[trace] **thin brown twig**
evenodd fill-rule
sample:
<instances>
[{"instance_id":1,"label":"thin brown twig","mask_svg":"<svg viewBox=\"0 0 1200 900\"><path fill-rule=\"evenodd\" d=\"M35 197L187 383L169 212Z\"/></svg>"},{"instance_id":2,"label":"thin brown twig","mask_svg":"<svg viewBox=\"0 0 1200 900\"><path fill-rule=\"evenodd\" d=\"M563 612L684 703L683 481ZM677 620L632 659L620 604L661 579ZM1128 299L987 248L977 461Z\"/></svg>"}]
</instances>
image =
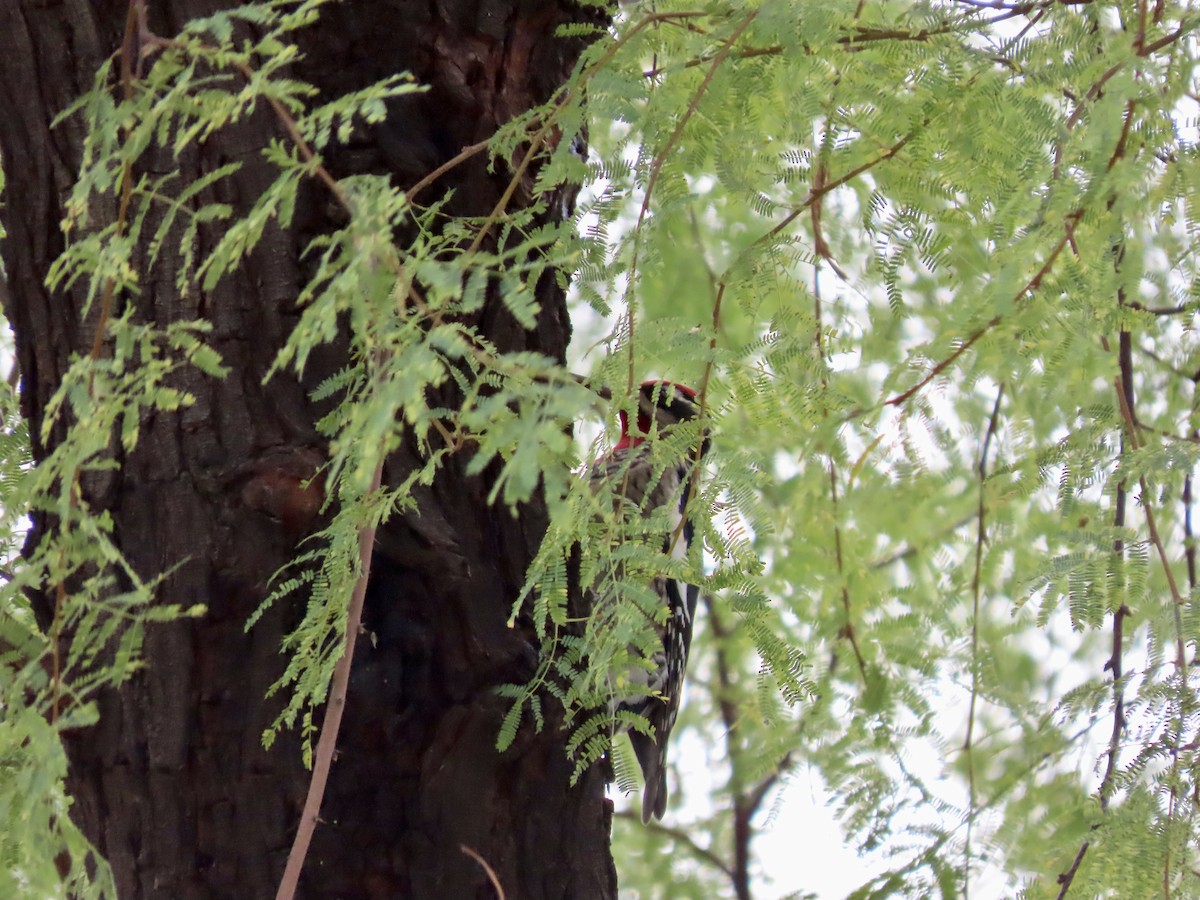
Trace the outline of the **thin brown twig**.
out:
<instances>
[{"instance_id":1,"label":"thin brown twig","mask_svg":"<svg viewBox=\"0 0 1200 900\"><path fill-rule=\"evenodd\" d=\"M492 226L500 219L517 190L524 175L544 143L548 127L544 127L531 138L526 151L497 202L480 227L463 256L468 258L477 252Z\"/></svg>"},{"instance_id":2,"label":"thin brown twig","mask_svg":"<svg viewBox=\"0 0 1200 900\"><path fill-rule=\"evenodd\" d=\"M143 0L129 0L120 56L120 80L124 102L132 100L134 81L141 78L141 59L138 47L141 30L144 25L146 13ZM50 638L51 644L51 724L56 723L60 714L62 690L62 668L61 647L64 609L67 603L66 586L61 577L54 586L55 598ZM116 287L115 275L105 278L90 354L93 363L100 359L105 334L115 301ZM132 162L126 159L122 165L120 184L120 198L115 225L117 239L127 231L129 210L132 199ZM68 499L71 509L77 508L80 500L77 483L72 484ZM88 373L87 391L89 398L94 396L94 369ZM77 479L77 470L71 478Z\"/></svg>"},{"instance_id":3,"label":"thin brown twig","mask_svg":"<svg viewBox=\"0 0 1200 900\"><path fill-rule=\"evenodd\" d=\"M1194 500L1192 472L1188 472L1184 481L1182 501L1184 509L1184 551L1188 578L1189 594L1193 594L1198 586L1196 542L1193 524L1192 511ZM1197 414L1200 410L1200 371L1192 377L1192 420L1193 424L1188 437L1193 442L1200 441L1200 426L1196 425Z\"/></svg>"},{"instance_id":4,"label":"thin brown twig","mask_svg":"<svg viewBox=\"0 0 1200 900\"><path fill-rule=\"evenodd\" d=\"M1066 871L1059 875L1057 881L1060 886L1060 890L1056 896L1056 900L1065 900L1070 886L1090 846L1090 841L1085 840L1081 845L1071 865Z\"/></svg>"},{"instance_id":5,"label":"thin brown twig","mask_svg":"<svg viewBox=\"0 0 1200 900\"><path fill-rule=\"evenodd\" d=\"M1185 600L1180 592L1163 542L1157 528L1155 515L1150 500L1150 492L1144 477L1139 480L1143 510L1152 545L1155 547L1166 576L1173 604L1176 630L1176 666L1182 682L1182 688L1186 692L1188 685L1188 675L1185 648L1185 641L1181 615L1181 610L1185 604Z\"/></svg>"},{"instance_id":6,"label":"thin brown twig","mask_svg":"<svg viewBox=\"0 0 1200 900\"><path fill-rule=\"evenodd\" d=\"M1169 307L1150 307L1145 305L1139 301L1130 301L1126 304L1128 308L1140 311L1155 316L1169 316L1190 313L1196 311L1196 303L1185 303Z\"/></svg>"},{"instance_id":7,"label":"thin brown twig","mask_svg":"<svg viewBox=\"0 0 1200 900\"><path fill-rule=\"evenodd\" d=\"M710 279L717 282L713 302L712 329L709 341L709 353L699 387L698 394L700 405L698 417L700 427L694 450L692 472L699 472L703 457L709 411L708 390L714 367L720 327L723 298L726 287L725 280L716 281L714 273L709 267ZM698 492L699 478L693 476L689 483L686 503L690 505ZM679 540L684 523L681 521L677 527L673 543ZM704 264L708 268L707 257ZM703 247L700 252L703 258Z\"/></svg>"},{"instance_id":8,"label":"thin brown twig","mask_svg":"<svg viewBox=\"0 0 1200 900\"><path fill-rule=\"evenodd\" d=\"M353 212L352 204L342 185L321 162L320 158L302 134L297 120L275 96L265 95L265 99L297 150L302 160L310 165L313 173L330 191L342 207L348 212ZM164 38L148 30L143 23L140 37L143 48L160 50L173 49L186 53L192 49L192 45L172 38ZM239 73L247 83L252 83L256 73L252 66L233 57L228 62L229 66ZM214 52L215 48L207 47L208 52ZM144 2L144 0L133 0L133 2Z\"/></svg>"},{"instance_id":9,"label":"thin brown twig","mask_svg":"<svg viewBox=\"0 0 1200 900\"><path fill-rule=\"evenodd\" d=\"M905 136L874 158L858 166L834 180L824 182L819 189L814 185L808 196L781 221L753 242L749 250L777 235L826 194L845 184L881 163L891 159L913 139L915 132Z\"/></svg>"},{"instance_id":10,"label":"thin brown twig","mask_svg":"<svg viewBox=\"0 0 1200 900\"><path fill-rule=\"evenodd\" d=\"M867 568L871 570L878 570L908 559L926 549L926 545L906 544L885 556L879 557L867 564ZM938 531L929 544L940 545L940 538L952 534L975 519L978 511L972 511Z\"/></svg>"},{"instance_id":11,"label":"thin brown twig","mask_svg":"<svg viewBox=\"0 0 1200 900\"><path fill-rule=\"evenodd\" d=\"M1141 503L1152 545L1156 548L1166 577L1173 602L1173 614L1176 633L1176 671L1180 678L1180 707L1177 719L1179 736L1183 731L1184 700L1188 695L1188 670L1181 610L1184 602L1175 580L1173 569L1158 531L1146 479L1140 475L1139 482ZM1139 440L1132 400L1132 352L1123 346L1120 371L1116 385L1126 432L1134 449L1139 449ZM1180 763L1177 735L1170 749L1172 758L1170 796L1167 813L1170 818L1174 816L1177 799L1178 771ZM1169 845L1163 863L1164 896L1170 897L1170 853ZM1128 332L1122 332L1122 337L1127 336Z\"/></svg>"},{"instance_id":12,"label":"thin brown twig","mask_svg":"<svg viewBox=\"0 0 1200 900\"><path fill-rule=\"evenodd\" d=\"M1081 118L1088 101L1098 98L1101 94L1105 85L1127 65L1128 61L1124 60L1113 65L1103 73L1090 87L1067 120L1066 131L1072 130ZM1144 58L1177 41L1188 32L1182 24L1179 28L1157 40L1136 48L1136 57ZM1056 176L1057 174L1057 159L1056 161Z\"/></svg>"},{"instance_id":13,"label":"thin brown twig","mask_svg":"<svg viewBox=\"0 0 1200 900\"><path fill-rule=\"evenodd\" d=\"M355 646L360 627L367 585L370 574L376 527L373 523L362 526L359 533L359 574L351 593L345 628L345 648L335 667L314 761L313 772L298 829L275 900L293 900L311 839L318 823L321 805L335 753L338 732L347 699ZM382 482L383 460L382 454L376 463L366 495L375 495Z\"/></svg>"},{"instance_id":14,"label":"thin brown twig","mask_svg":"<svg viewBox=\"0 0 1200 900\"><path fill-rule=\"evenodd\" d=\"M713 632L716 657L717 680L716 697L725 731L726 748L731 771L730 791L733 805L733 846L734 862L728 872L737 900L750 899L749 846L752 836L744 787L741 783L739 765L741 750L737 742L739 711L733 697L735 683L732 668L725 648L732 635L731 630L725 626L712 597L703 593L709 625Z\"/></svg>"},{"instance_id":15,"label":"thin brown twig","mask_svg":"<svg viewBox=\"0 0 1200 900\"><path fill-rule=\"evenodd\" d=\"M1161 38L1146 45L1139 49L1138 56L1145 57L1177 41L1184 36L1191 30L1194 30L1195 26L1189 29L1181 25L1180 27Z\"/></svg>"},{"instance_id":16,"label":"thin brown twig","mask_svg":"<svg viewBox=\"0 0 1200 900\"><path fill-rule=\"evenodd\" d=\"M51 630L51 660L52 664L51 681L51 712L50 721L53 726L59 718L62 690L61 651L60 647L63 611L66 603L66 588L61 578L55 586L55 600Z\"/></svg>"},{"instance_id":17,"label":"thin brown twig","mask_svg":"<svg viewBox=\"0 0 1200 900\"><path fill-rule=\"evenodd\" d=\"M295 146L302 161L308 165L313 176L326 186L340 206L353 218L355 212L350 197L341 184L323 163L301 132L299 123L287 108L274 97L265 97L276 117ZM149 30L142 17L140 39L143 47L161 50L174 49L187 54L193 46L176 40L159 37ZM415 286L410 284L407 300L411 300L420 312L438 325L441 321L440 311L430 309ZM234 58L229 63L249 84L256 73L252 67ZM402 266L394 255L389 255L384 259L391 271L398 276L402 276ZM463 150L452 162L456 164L473 154L467 152L480 145L474 145ZM443 174L448 168L442 167L426 179ZM200 46L207 52L214 53L216 48Z\"/></svg>"},{"instance_id":18,"label":"thin brown twig","mask_svg":"<svg viewBox=\"0 0 1200 900\"><path fill-rule=\"evenodd\" d=\"M1113 724L1108 743L1105 772L1101 779L1099 793L1101 812L1107 810L1113 790L1121 737L1126 725L1124 700L1123 635L1125 621L1132 613L1123 601L1113 613L1113 632L1110 656L1103 667L1112 675L1113 707ZM1132 340L1129 332L1123 329L1118 336L1118 376L1115 384L1122 413L1129 412L1127 423L1133 421L1132 370ZM1090 839L1084 839L1070 867L1059 875L1057 880L1060 888L1057 900L1064 899L1090 846ZM1123 476L1117 483L1114 503L1113 526L1118 534L1126 525L1127 492L1126 482ZM1128 426L1121 432L1118 456L1118 469L1123 465L1129 449L1137 447L1137 428ZM1125 541L1119 536L1113 540L1113 559L1119 567L1125 555ZM1124 300L1124 291L1118 287L1118 303ZM1120 252L1115 263L1119 267L1122 256ZM1109 344L1105 338L1104 345L1107 350ZM1098 823L1092 826L1093 831L1099 827Z\"/></svg>"},{"instance_id":19,"label":"thin brown twig","mask_svg":"<svg viewBox=\"0 0 1200 900\"><path fill-rule=\"evenodd\" d=\"M704 450L706 426L709 411L708 390L714 368L719 335L723 300L726 287L725 279L721 279L717 283L713 304L711 333L709 340L709 353L705 365L698 391L700 406L698 417L700 428L694 452L692 472L699 472ZM699 479L693 476L688 487L687 503L691 504L698 491ZM678 541L684 524L681 520L672 541ZM632 391L633 374L632 370L633 356L630 352L630 390ZM710 270L710 278L715 274Z\"/></svg>"},{"instance_id":20,"label":"thin brown twig","mask_svg":"<svg viewBox=\"0 0 1200 900\"><path fill-rule=\"evenodd\" d=\"M695 113L713 78L735 43L757 16L758 11L756 7L750 11L724 41L692 97L688 106L662 148L653 158L648 179L634 229L635 235L626 291L634 290L639 257L637 238L640 234L659 178L666 159L681 139L685 127ZM634 303L627 301L628 317L627 327L629 347L628 390L633 391L635 379L633 345L634 323ZM703 387L701 397L703 414ZM705 381L709 375L706 370Z\"/></svg>"},{"instance_id":21,"label":"thin brown twig","mask_svg":"<svg viewBox=\"0 0 1200 900\"><path fill-rule=\"evenodd\" d=\"M646 824L641 823L640 816L628 810L623 810L615 813L618 818L626 819L637 822L639 827L661 834L683 845L697 858L708 863L732 880L733 876L733 868L715 852L698 844L693 834L685 829L672 827L653 820Z\"/></svg>"},{"instance_id":22,"label":"thin brown twig","mask_svg":"<svg viewBox=\"0 0 1200 900\"><path fill-rule=\"evenodd\" d=\"M968 25L974 24L964 17L963 21L915 31L861 27L856 27L854 33L837 38L833 43L847 48L852 52L860 45L887 41L923 43L936 36L953 33ZM763 47L745 47L732 54L740 60L783 54L788 48L780 44ZM678 69L695 68L708 63L714 58L708 54L702 54L679 64ZM642 72L643 77L649 79L656 78L668 69L652 62L651 67ZM806 48L801 52L811 54L813 50Z\"/></svg>"},{"instance_id":23,"label":"thin brown twig","mask_svg":"<svg viewBox=\"0 0 1200 900\"><path fill-rule=\"evenodd\" d=\"M1165 575L1175 611L1177 631L1176 643L1177 655L1175 664L1181 676L1183 686L1186 691L1188 681L1184 639L1180 611L1184 605L1185 601L1180 591L1164 544L1158 531L1149 489L1145 477L1141 475L1139 482L1142 508L1151 542L1155 548ZM1122 371L1115 381L1115 385L1125 426L1125 432L1134 450L1140 449L1139 433L1131 402L1132 388L1128 380L1131 376L1131 368L1127 373L1124 352L1122 358Z\"/></svg>"},{"instance_id":24,"label":"thin brown twig","mask_svg":"<svg viewBox=\"0 0 1200 900\"><path fill-rule=\"evenodd\" d=\"M845 624L838 635L847 639L851 646L864 684L869 683L865 659L858 642L854 623L843 558L841 530L837 484L837 473L834 461L831 455L828 468L831 491L832 512L834 519L834 541L836 566L840 584L842 603L846 618Z\"/></svg>"},{"instance_id":25,"label":"thin brown twig","mask_svg":"<svg viewBox=\"0 0 1200 900\"><path fill-rule=\"evenodd\" d=\"M1099 787L1101 811L1107 810L1115 787L1116 768L1121 736L1125 726L1122 661L1124 620L1132 613L1123 602L1114 614L1112 655L1104 667L1112 672L1114 700L1114 723L1109 742L1105 772ZM1172 601L1176 632L1176 653L1175 668L1180 677L1183 694L1187 692L1188 676L1181 613L1184 599L1180 593L1168 555L1157 526L1148 484L1142 475L1138 481L1142 507L1151 543L1158 555L1166 578ZM1141 448L1133 391L1132 340L1129 332L1124 330L1119 333L1118 354L1118 376L1113 380L1123 423L1121 451L1123 457L1127 447L1135 452ZM1090 845L1090 841L1084 840L1070 868L1059 876L1060 891L1057 897L1064 898ZM1124 527L1127 494L1124 479L1118 484L1113 525L1118 528ZM1114 553L1120 555L1124 550L1124 542L1118 537L1114 542ZM1173 769L1178 767L1178 749L1172 748ZM1119 290L1119 300L1123 300L1123 290Z\"/></svg>"},{"instance_id":26,"label":"thin brown twig","mask_svg":"<svg viewBox=\"0 0 1200 900\"><path fill-rule=\"evenodd\" d=\"M948 368L990 330L1000 324L1003 319L1002 314L998 314L974 331L951 353L936 364L923 378L910 388L884 401L884 405L900 406ZM1064 234L1038 271L1013 298L1013 304L1031 294L1037 289L1068 242L1069 233ZM1072 221L1078 217L1073 214L1066 219Z\"/></svg>"},{"instance_id":27,"label":"thin brown twig","mask_svg":"<svg viewBox=\"0 0 1200 900\"><path fill-rule=\"evenodd\" d=\"M1095 0L1046 0L1040 3L1031 2L1015 3L1009 3L1002 0L954 0L954 2L980 9L1003 10L1023 15L1038 9L1044 9L1054 5L1064 6L1083 5L1089 5Z\"/></svg>"},{"instance_id":28,"label":"thin brown twig","mask_svg":"<svg viewBox=\"0 0 1200 900\"><path fill-rule=\"evenodd\" d=\"M304 161L313 165L316 176L329 190L347 212L354 212L351 201L341 184L323 164L311 146L301 133L297 121L276 97L267 94L266 99L278 119L283 125ZM249 83L253 80L254 72L251 67L235 59L232 64Z\"/></svg>"},{"instance_id":29,"label":"thin brown twig","mask_svg":"<svg viewBox=\"0 0 1200 900\"><path fill-rule=\"evenodd\" d=\"M930 382L951 366L986 334L1001 323L1005 317L1001 314L997 314L973 332L949 354L932 367L925 376L910 388L887 399L882 405L900 406L920 391ZM1037 272L1013 298L1013 304L1030 295L1038 288L1063 250L1071 240L1073 225L1082 215L1082 210L1077 210L1064 219L1064 234Z\"/></svg>"},{"instance_id":30,"label":"thin brown twig","mask_svg":"<svg viewBox=\"0 0 1200 900\"><path fill-rule=\"evenodd\" d=\"M836 564L840 585L842 603L846 618L844 625L838 635L847 639L852 647L864 685L868 684L868 677L864 658L858 643L844 566L842 547L841 526L837 485L837 473L835 459L831 454L828 458L828 468L831 493L831 510L833 518L833 532ZM822 316L819 260L814 276L814 297L815 341L819 356L823 357L824 353L821 332L823 327ZM827 388L827 382L823 374L820 387Z\"/></svg>"},{"instance_id":31,"label":"thin brown twig","mask_svg":"<svg viewBox=\"0 0 1200 900\"><path fill-rule=\"evenodd\" d=\"M1115 786L1115 776L1121 736L1126 726L1123 672L1123 636L1125 620L1132 614L1129 608L1123 601L1113 613L1112 650L1104 668L1111 672L1113 680L1113 725L1109 740L1105 770L1099 789L1101 812L1106 811ZM1117 369L1118 374L1114 384L1125 425L1120 437L1119 464L1124 461L1128 449L1136 450L1140 444L1133 389L1132 335L1126 328L1118 333ZM1117 161L1125 155L1135 104L1130 100L1126 105L1121 133L1106 166L1106 172L1111 172ZM1068 870L1057 876L1060 886L1059 899L1064 898L1090 846L1090 840L1085 839ZM1114 508L1114 528L1119 530L1125 526L1127 495L1126 481L1123 477L1117 482ZM1124 557L1125 547L1123 539L1118 536L1112 541L1115 564L1120 565ZM1121 240L1114 261L1114 271L1118 276L1125 254L1125 242ZM1117 305L1124 308L1128 303L1124 286L1119 284L1116 293ZM1142 478L1141 485L1147 516L1152 514L1145 493L1145 482ZM1055 150L1055 178L1058 173L1061 146ZM1105 207L1111 212L1116 200L1116 196L1110 196ZM1072 121L1083 108L1085 102L1080 102L1072 116ZM1173 582L1173 574L1168 566L1168 578ZM1147 518L1154 533L1152 519ZM1073 126L1069 119L1067 129Z\"/></svg>"},{"instance_id":32,"label":"thin brown twig","mask_svg":"<svg viewBox=\"0 0 1200 900\"><path fill-rule=\"evenodd\" d=\"M1065 124L1065 132L1071 132L1079 122L1089 102L1098 98L1102 93L1105 84L1125 67L1127 61L1121 61L1108 68L1088 89L1078 102ZM1131 99L1127 104L1126 118L1121 137L1109 161L1106 171L1110 171L1118 158L1124 155L1133 103ZM1138 48L1137 57L1145 57L1178 39L1183 31L1182 27L1173 35L1169 35L1149 45ZM1063 147L1063 141L1055 144L1052 180L1056 181L1060 178ZM1111 198L1108 207L1112 206Z\"/></svg>"},{"instance_id":33,"label":"thin brown twig","mask_svg":"<svg viewBox=\"0 0 1200 900\"><path fill-rule=\"evenodd\" d=\"M120 55L120 78L124 102L132 100L134 81L140 77L140 54L138 50L140 35L140 26L145 20L144 0L130 0ZM110 319L115 299L116 285L115 276L108 276L105 280L90 356L93 362L98 361L102 352L104 336ZM115 227L117 240L124 236L128 225L128 214L132 199L132 162L126 159L122 165L119 191L120 197ZM94 387L94 373L88 373L88 394L92 394Z\"/></svg>"},{"instance_id":34,"label":"thin brown twig","mask_svg":"<svg viewBox=\"0 0 1200 900\"><path fill-rule=\"evenodd\" d=\"M1030 3L1024 3L1018 4L1002 2L1002 0L955 0L953 1L976 9L999 10L1004 10L1024 14L1032 10L1035 4Z\"/></svg>"},{"instance_id":35,"label":"thin brown twig","mask_svg":"<svg viewBox=\"0 0 1200 900\"><path fill-rule=\"evenodd\" d=\"M824 237L822 229L822 219L824 191L823 186L828 174L826 147L823 147L814 172L814 176L811 190L818 193L816 199L811 205L811 219L814 242L814 252L818 259L825 260L839 277L844 281L848 280L847 276L837 263L827 242Z\"/></svg>"},{"instance_id":36,"label":"thin brown twig","mask_svg":"<svg viewBox=\"0 0 1200 900\"><path fill-rule=\"evenodd\" d=\"M1200 371L1186 371L1156 352L1150 346L1142 345L1138 347L1140 353L1156 363L1166 371L1178 377L1189 380L1200 378ZM1158 435L1174 441L1191 441L1190 435L1178 435L1165 429L1139 422L1138 426L1141 431Z\"/></svg>"},{"instance_id":37,"label":"thin brown twig","mask_svg":"<svg viewBox=\"0 0 1200 900\"><path fill-rule=\"evenodd\" d=\"M464 844L460 844L460 851L478 863L484 870L489 880L497 894L497 900L506 900L506 896L499 879L493 868L481 855L471 848Z\"/></svg>"},{"instance_id":38,"label":"thin brown twig","mask_svg":"<svg viewBox=\"0 0 1200 900\"><path fill-rule=\"evenodd\" d=\"M1113 77L1124 68L1126 62L1122 61L1114 64L1110 67L1091 85L1066 121L1065 127L1067 131L1073 130L1080 120L1087 105L1088 101L1096 99L1101 95L1104 85Z\"/></svg>"},{"instance_id":39,"label":"thin brown twig","mask_svg":"<svg viewBox=\"0 0 1200 900\"><path fill-rule=\"evenodd\" d=\"M1190 594L1195 591L1197 580L1195 537L1192 515L1192 509L1194 501L1193 482L1192 474L1190 472L1185 476L1181 501L1184 509L1184 553Z\"/></svg>"},{"instance_id":40,"label":"thin brown twig","mask_svg":"<svg viewBox=\"0 0 1200 900\"><path fill-rule=\"evenodd\" d=\"M430 172L408 189L405 193L410 203L418 193L449 171L487 148L490 143L490 138L462 148L460 152L450 159Z\"/></svg>"},{"instance_id":41,"label":"thin brown twig","mask_svg":"<svg viewBox=\"0 0 1200 900\"><path fill-rule=\"evenodd\" d=\"M1003 315L996 315L983 326L977 329L949 355L934 366L927 375L911 388L884 401L884 405L901 405L922 389L931 381L952 365L983 336L1003 320ZM1085 212L1080 207L1064 219L1065 234L1034 277L1016 296L1014 301L1031 292L1039 285L1064 247L1072 243L1074 227ZM1110 67L1090 87L1066 121L1066 130L1071 131L1078 124L1089 101L1097 98L1102 93L1104 85L1126 65L1124 61ZM1117 160L1124 155L1132 123L1133 100L1127 106L1121 135L1106 168L1110 171ZM1144 57L1179 39L1186 32L1182 26L1174 32L1139 49L1138 55ZM1060 172L1062 144L1055 147L1054 178L1058 179ZM774 230L784 226L796 215L792 214Z\"/></svg>"},{"instance_id":42,"label":"thin brown twig","mask_svg":"<svg viewBox=\"0 0 1200 900\"><path fill-rule=\"evenodd\" d=\"M555 110L543 120L540 129L531 136L529 148L501 197L488 215L476 236L467 255L477 250L490 227L502 216L524 172L532 160L536 151L545 140L556 123L558 112L573 100L575 96L585 88L587 83L627 44L642 31L656 24L706 16L708 12L696 11L679 11L675 12L653 12L644 17L613 43L591 65L581 73L576 81L561 88L560 93L552 102Z\"/></svg>"},{"instance_id":43,"label":"thin brown twig","mask_svg":"<svg viewBox=\"0 0 1200 900\"><path fill-rule=\"evenodd\" d=\"M1010 39L1004 46L1005 53L1010 47L1014 46L1024 39L1027 33L1035 27L1049 12L1049 7L1043 7L1037 11L1013 38Z\"/></svg>"},{"instance_id":44,"label":"thin brown twig","mask_svg":"<svg viewBox=\"0 0 1200 900\"><path fill-rule=\"evenodd\" d=\"M766 797L779 781L783 773L787 772L792 766L792 751L787 751L776 765L774 770L761 781L747 796L747 807L752 815L760 808Z\"/></svg>"},{"instance_id":45,"label":"thin brown twig","mask_svg":"<svg viewBox=\"0 0 1200 900\"><path fill-rule=\"evenodd\" d=\"M709 356L701 380L698 394L701 402L700 419L702 423L706 419L708 390L715 363L715 352L718 345L718 338L723 301L727 283L722 279L718 284L714 299L712 317L712 331L709 341ZM702 445L698 443L696 459L698 463L701 453Z\"/></svg>"},{"instance_id":46,"label":"thin brown twig","mask_svg":"<svg viewBox=\"0 0 1200 900\"><path fill-rule=\"evenodd\" d=\"M974 567L972 582L973 608L971 626L971 689L967 725L963 748L967 761L968 798L969 802L964 845L963 896L969 898L971 851L971 841L977 812L973 738L979 689L979 623L982 589L982 565L984 546L987 539L986 507L985 496L989 450L996 434L1004 388L1003 382L999 387L981 447L977 470L979 483L978 492L976 541Z\"/></svg>"}]
</instances>

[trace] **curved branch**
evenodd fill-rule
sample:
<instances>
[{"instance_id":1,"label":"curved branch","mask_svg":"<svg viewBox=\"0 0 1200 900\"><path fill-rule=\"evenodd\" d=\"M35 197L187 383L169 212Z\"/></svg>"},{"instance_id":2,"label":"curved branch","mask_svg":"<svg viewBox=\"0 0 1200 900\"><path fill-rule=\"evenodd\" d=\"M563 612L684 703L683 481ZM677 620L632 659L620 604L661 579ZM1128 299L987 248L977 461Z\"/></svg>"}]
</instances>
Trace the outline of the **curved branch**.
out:
<instances>
[{"instance_id":1,"label":"curved branch","mask_svg":"<svg viewBox=\"0 0 1200 900\"><path fill-rule=\"evenodd\" d=\"M967 758L968 808L964 846L963 891L964 898L969 896L971 852L971 841L977 812L973 738L979 693L979 621L982 591L982 558L987 536L985 492L989 451L997 430L1000 409L1004 393L1004 383L999 387L982 444L977 469L979 482L978 491L976 540L972 591L973 607L971 625L971 689L966 733L963 748Z\"/></svg>"},{"instance_id":2,"label":"curved branch","mask_svg":"<svg viewBox=\"0 0 1200 900\"><path fill-rule=\"evenodd\" d=\"M312 777L296 835L275 900L293 900L310 843L319 819L319 814L335 752L338 732L346 703L355 646L360 627L367 585L369 580L376 527L373 521L361 528L359 535L359 575L350 597L347 615L344 651L335 668L314 762ZM366 495L375 494L382 481L383 457L380 453Z\"/></svg>"},{"instance_id":3,"label":"curved branch","mask_svg":"<svg viewBox=\"0 0 1200 900\"><path fill-rule=\"evenodd\" d=\"M699 859L710 864L728 877L733 878L733 869L713 851L698 844L692 835L683 829L671 827L654 820L643 824L639 816L627 810L623 810L615 813L616 817L637 822L639 827L664 835L683 845L695 856Z\"/></svg>"}]
</instances>

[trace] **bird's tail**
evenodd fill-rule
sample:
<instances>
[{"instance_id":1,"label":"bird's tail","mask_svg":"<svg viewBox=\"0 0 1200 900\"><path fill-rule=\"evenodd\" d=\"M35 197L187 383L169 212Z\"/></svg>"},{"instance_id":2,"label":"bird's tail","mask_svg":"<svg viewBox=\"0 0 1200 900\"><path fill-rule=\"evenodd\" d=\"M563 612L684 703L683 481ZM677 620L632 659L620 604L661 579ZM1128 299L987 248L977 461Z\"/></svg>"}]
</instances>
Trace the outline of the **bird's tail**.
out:
<instances>
[{"instance_id":1,"label":"bird's tail","mask_svg":"<svg viewBox=\"0 0 1200 900\"><path fill-rule=\"evenodd\" d=\"M630 736L644 779L644 785L642 799L642 821L647 824L652 817L661 820L665 812L667 797L665 748L659 746L656 740L638 732L631 731Z\"/></svg>"}]
</instances>

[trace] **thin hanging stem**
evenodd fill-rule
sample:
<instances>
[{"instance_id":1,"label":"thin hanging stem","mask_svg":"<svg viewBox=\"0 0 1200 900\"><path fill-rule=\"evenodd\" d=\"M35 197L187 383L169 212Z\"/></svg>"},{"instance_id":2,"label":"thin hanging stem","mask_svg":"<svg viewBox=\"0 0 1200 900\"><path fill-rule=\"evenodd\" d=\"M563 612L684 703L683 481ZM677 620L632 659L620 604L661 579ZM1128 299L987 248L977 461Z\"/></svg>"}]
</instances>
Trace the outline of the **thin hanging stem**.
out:
<instances>
[{"instance_id":1,"label":"thin hanging stem","mask_svg":"<svg viewBox=\"0 0 1200 900\"><path fill-rule=\"evenodd\" d=\"M979 693L979 625L982 590L982 563L987 535L986 512L986 486L989 451L997 430L1000 409L1004 393L1004 384L1000 384L997 393L981 448L977 470L979 481L977 511L977 529L974 568L972 583L973 605L971 628L971 689L966 732L963 749L966 756L968 791L968 811L964 844L963 881L963 900L969 897L971 850L972 837L977 811L973 737Z\"/></svg>"},{"instance_id":2,"label":"thin hanging stem","mask_svg":"<svg viewBox=\"0 0 1200 900\"><path fill-rule=\"evenodd\" d=\"M319 820L319 814L335 753L338 733L347 700L350 677L356 643L360 629L366 591L370 576L372 555L377 527L374 519L361 527L359 533L359 574L350 596L346 622L343 654L336 664L314 760L313 772L298 828L276 896L276 900L293 900L311 840ZM365 496L370 497L377 493L382 481L384 457L380 452ZM383 359L378 355L376 361L376 372L383 369Z\"/></svg>"}]
</instances>

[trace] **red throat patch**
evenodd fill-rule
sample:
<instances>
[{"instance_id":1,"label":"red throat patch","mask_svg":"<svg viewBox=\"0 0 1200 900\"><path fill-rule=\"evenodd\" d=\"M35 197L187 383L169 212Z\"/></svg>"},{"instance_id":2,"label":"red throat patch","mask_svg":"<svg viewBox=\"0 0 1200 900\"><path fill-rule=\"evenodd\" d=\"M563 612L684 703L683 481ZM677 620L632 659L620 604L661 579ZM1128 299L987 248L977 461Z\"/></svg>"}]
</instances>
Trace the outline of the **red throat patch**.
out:
<instances>
[{"instance_id":1,"label":"red throat patch","mask_svg":"<svg viewBox=\"0 0 1200 900\"><path fill-rule=\"evenodd\" d=\"M648 433L650 424L646 416L639 414L638 423L638 435L631 434L629 428L628 413L622 408L618 413L619 422L621 430L621 436L619 440L614 446L613 450L623 450L643 443L645 439L642 435Z\"/></svg>"},{"instance_id":2,"label":"red throat patch","mask_svg":"<svg viewBox=\"0 0 1200 900\"><path fill-rule=\"evenodd\" d=\"M627 411L623 409L618 410L618 415L621 432L621 437L613 449L621 450L636 446L644 442L652 427L651 417L641 410L639 405L639 409L636 433L631 433L629 427L629 417ZM689 386L675 382L653 379L642 382L641 389L658 387L663 394L670 388L674 388L675 392L694 402L697 396L697 392Z\"/></svg>"}]
</instances>

